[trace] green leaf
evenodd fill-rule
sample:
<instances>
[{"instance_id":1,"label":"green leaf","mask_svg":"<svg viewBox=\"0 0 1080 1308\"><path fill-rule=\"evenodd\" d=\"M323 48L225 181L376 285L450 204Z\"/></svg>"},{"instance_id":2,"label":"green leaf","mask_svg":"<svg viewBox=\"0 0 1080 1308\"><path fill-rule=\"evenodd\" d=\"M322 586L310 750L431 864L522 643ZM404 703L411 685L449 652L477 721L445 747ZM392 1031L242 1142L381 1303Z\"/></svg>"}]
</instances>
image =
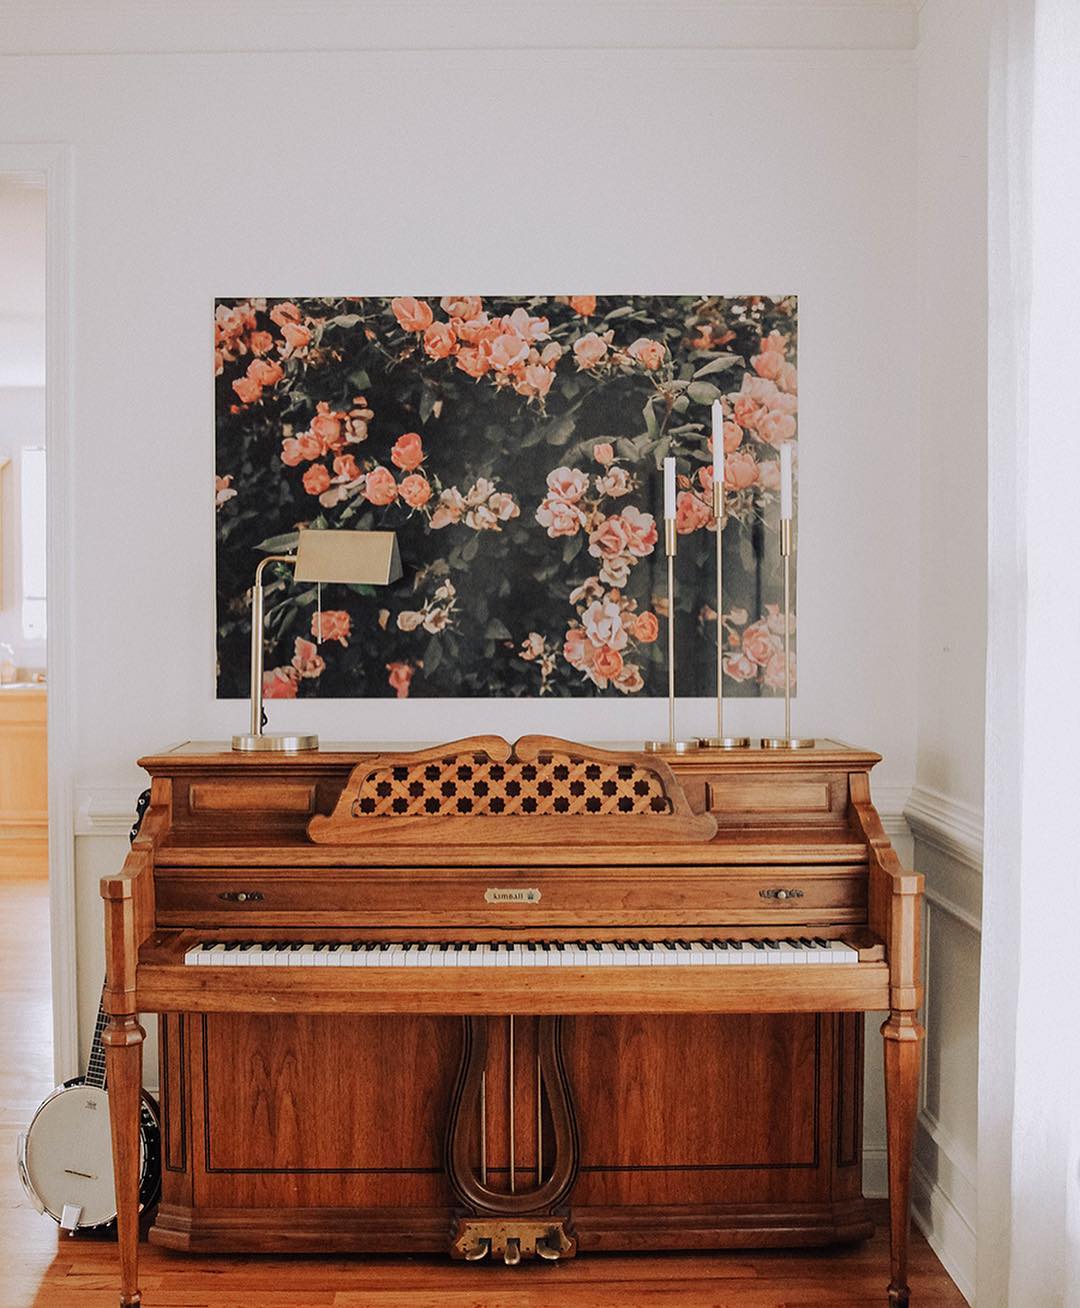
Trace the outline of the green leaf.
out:
<instances>
[{"instance_id":1,"label":"green leaf","mask_svg":"<svg viewBox=\"0 0 1080 1308\"><path fill-rule=\"evenodd\" d=\"M342 314L329 319L327 326L331 325L343 328L351 328L356 326L361 320L360 314Z\"/></svg>"},{"instance_id":2,"label":"green leaf","mask_svg":"<svg viewBox=\"0 0 1080 1308\"><path fill-rule=\"evenodd\" d=\"M298 532L294 531L268 538L258 544L255 548L266 553L277 553L283 550L295 549L298 541Z\"/></svg>"},{"instance_id":3,"label":"green leaf","mask_svg":"<svg viewBox=\"0 0 1080 1308\"><path fill-rule=\"evenodd\" d=\"M475 559L479 549L479 533L475 533L461 548L461 557L464 562L470 562Z\"/></svg>"},{"instance_id":4,"label":"green leaf","mask_svg":"<svg viewBox=\"0 0 1080 1308\"><path fill-rule=\"evenodd\" d=\"M741 357L735 354L724 354L717 357L694 372L694 377L699 378L730 369L734 365L742 362Z\"/></svg>"},{"instance_id":5,"label":"green leaf","mask_svg":"<svg viewBox=\"0 0 1080 1308\"><path fill-rule=\"evenodd\" d=\"M563 559L565 563L571 562L578 554L581 550L584 543L584 533L580 532L571 537L564 538L563 547Z\"/></svg>"},{"instance_id":6,"label":"green leaf","mask_svg":"<svg viewBox=\"0 0 1080 1308\"><path fill-rule=\"evenodd\" d=\"M434 388L429 386L425 386L420 396L419 411L421 422L426 423L430 418L433 412L438 398L438 394Z\"/></svg>"},{"instance_id":7,"label":"green leaf","mask_svg":"<svg viewBox=\"0 0 1080 1308\"><path fill-rule=\"evenodd\" d=\"M666 436L657 443L654 451L655 465L658 470L662 467L664 459L670 454L671 441L669 436Z\"/></svg>"},{"instance_id":8,"label":"green leaf","mask_svg":"<svg viewBox=\"0 0 1080 1308\"><path fill-rule=\"evenodd\" d=\"M623 305L611 311L605 315L605 320L610 321L630 316L634 311L633 305Z\"/></svg>"},{"instance_id":9,"label":"green leaf","mask_svg":"<svg viewBox=\"0 0 1080 1308\"><path fill-rule=\"evenodd\" d=\"M425 675L430 676L440 664L442 659L442 651L438 636L432 636L425 649L423 659Z\"/></svg>"},{"instance_id":10,"label":"green leaf","mask_svg":"<svg viewBox=\"0 0 1080 1308\"><path fill-rule=\"evenodd\" d=\"M488 622L485 629L485 637L489 640L495 641L512 639L512 634L502 621L496 618Z\"/></svg>"},{"instance_id":11,"label":"green leaf","mask_svg":"<svg viewBox=\"0 0 1080 1308\"><path fill-rule=\"evenodd\" d=\"M644 406L642 411L648 434L654 439L659 436L660 432L659 424L653 406L651 397Z\"/></svg>"},{"instance_id":12,"label":"green leaf","mask_svg":"<svg viewBox=\"0 0 1080 1308\"><path fill-rule=\"evenodd\" d=\"M352 387L354 387L357 393L362 393L371 387L371 380L367 371L363 369L358 369L348 374L347 379Z\"/></svg>"},{"instance_id":13,"label":"green leaf","mask_svg":"<svg viewBox=\"0 0 1080 1308\"><path fill-rule=\"evenodd\" d=\"M687 394L693 402L702 405L708 406L721 397L722 392L715 385L705 382L693 381L687 389Z\"/></svg>"}]
</instances>

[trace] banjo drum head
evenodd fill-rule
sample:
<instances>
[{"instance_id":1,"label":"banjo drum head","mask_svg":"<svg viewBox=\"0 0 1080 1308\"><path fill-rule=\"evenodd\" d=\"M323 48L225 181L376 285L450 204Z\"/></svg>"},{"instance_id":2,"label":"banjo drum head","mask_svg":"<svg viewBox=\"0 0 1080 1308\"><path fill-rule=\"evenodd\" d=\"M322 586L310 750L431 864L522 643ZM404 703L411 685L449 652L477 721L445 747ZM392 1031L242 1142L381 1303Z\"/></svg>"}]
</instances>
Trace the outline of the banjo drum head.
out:
<instances>
[{"instance_id":1,"label":"banjo drum head","mask_svg":"<svg viewBox=\"0 0 1080 1308\"><path fill-rule=\"evenodd\" d=\"M38 1109L27 1133L26 1150L26 1169L30 1184L49 1215L59 1222L65 1204L75 1205L83 1209L77 1223L80 1229L109 1223L116 1215L108 1100L106 1092L100 1088L81 1084L56 1090ZM145 1158L140 1159L140 1170L145 1164Z\"/></svg>"}]
</instances>

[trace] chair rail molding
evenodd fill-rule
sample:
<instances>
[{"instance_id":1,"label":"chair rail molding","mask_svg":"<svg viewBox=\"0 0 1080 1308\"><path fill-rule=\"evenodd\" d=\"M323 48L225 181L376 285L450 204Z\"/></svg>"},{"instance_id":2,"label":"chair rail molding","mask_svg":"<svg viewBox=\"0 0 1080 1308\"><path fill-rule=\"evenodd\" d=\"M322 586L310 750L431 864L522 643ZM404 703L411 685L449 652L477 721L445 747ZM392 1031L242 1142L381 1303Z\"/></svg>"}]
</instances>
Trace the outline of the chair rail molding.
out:
<instances>
[{"instance_id":1,"label":"chair rail molding","mask_svg":"<svg viewBox=\"0 0 1080 1308\"><path fill-rule=\"evenodd\" d=\"M983 815L980 809L932 788L916 785L912 790L903 811L914 836L981 876L983 861Z\"/></svg>"}]
</instances>

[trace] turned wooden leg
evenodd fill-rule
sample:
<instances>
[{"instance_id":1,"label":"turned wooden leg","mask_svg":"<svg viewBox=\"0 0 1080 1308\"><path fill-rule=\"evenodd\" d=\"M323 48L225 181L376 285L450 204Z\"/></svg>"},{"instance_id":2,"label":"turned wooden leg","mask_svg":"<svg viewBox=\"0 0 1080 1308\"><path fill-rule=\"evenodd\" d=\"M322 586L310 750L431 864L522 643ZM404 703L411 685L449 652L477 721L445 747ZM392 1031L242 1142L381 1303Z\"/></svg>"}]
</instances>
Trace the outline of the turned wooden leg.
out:
<instances>
[{"instance_id":1,"label":"turned wooden leg","mask_svg":"<svg viewBox=\"0 0 1080 1308\"><path fill-rule=\"evenodd\" d=\"M103 1033L112 1142L121 1282L120 1308L130 1308L141 1303L138 1285L139 1195L140 1175L140 1125L142 1078L142 1048L145 1034L135 1014L111 1015Z\"/></svg>"},{"instance_id":2,"label":"turned wooden leg","mask_svg":"<svg viewBox=\"0 0 1080 1308\"><path fill-rule=\"evenodd\" d=\"M890 1308L908 1308L910 1290L907 1283L910 1212L911 1174L920 1066L920 1053L923 1030L911 1012L893 1012L883 1026L887 1131L890 1228L890 1260L891 1278L887 1294Z\"/></svg>"}]
</instances>

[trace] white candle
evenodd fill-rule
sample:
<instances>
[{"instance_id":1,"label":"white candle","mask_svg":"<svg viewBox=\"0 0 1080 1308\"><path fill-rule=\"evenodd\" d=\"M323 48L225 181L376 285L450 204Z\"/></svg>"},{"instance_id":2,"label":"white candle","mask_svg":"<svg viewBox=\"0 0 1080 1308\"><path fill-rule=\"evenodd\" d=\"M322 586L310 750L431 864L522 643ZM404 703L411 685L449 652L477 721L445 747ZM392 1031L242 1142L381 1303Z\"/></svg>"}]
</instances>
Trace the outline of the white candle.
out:
<instances>
[{"instance_id":1,"label":"white candle","mask_svg":"<svg viewBox=\"0 0 1080 1308\"><path fill-rule=\"evenodd\" d=\"M664 516L668 519L674 519L676 515L676 460L672 457L666 457L664 461Z\"/></svg>"},{"instance_id":2,"label":"white candle","mask_svg":"<svg viewBox=\"0 0 1080 1308\"><path fill-rule=\"evenodd\" d=\"M784 520L790 520L793 515L793 444L789 440L781 444L780 455L780 517Z\"/></svg>"},{"instance_id":3,"label":"white candle","mask_svg":"<svg viewBox=\"0 0 1080 1308\"><path fill-rule=\"evenodd\" d=\"M723 413L721 403L719 399L712 401L713 474L714 482L722 482L724 461L723 422Z\"/></svg>"}]
</instances>

